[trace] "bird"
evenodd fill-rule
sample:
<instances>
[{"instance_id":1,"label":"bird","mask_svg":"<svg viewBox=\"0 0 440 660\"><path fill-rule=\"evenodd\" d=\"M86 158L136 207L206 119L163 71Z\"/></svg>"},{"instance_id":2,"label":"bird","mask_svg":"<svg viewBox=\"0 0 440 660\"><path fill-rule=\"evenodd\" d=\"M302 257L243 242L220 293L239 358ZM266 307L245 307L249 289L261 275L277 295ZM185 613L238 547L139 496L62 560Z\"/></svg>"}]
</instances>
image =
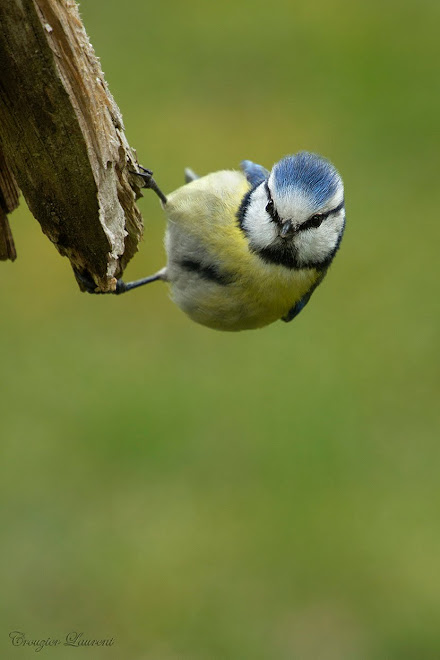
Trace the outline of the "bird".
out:
<instances>
[{"instance_id":1,"label":"bird","mask_svg":"<svg viewBox=\"0 0 440 660\"><path fill-rule=\"evenodd\" d=\"M193 321L217 330L234 331L261 328L279 320L290 322L304 309L316 288L322 281L339 248L345 227L345 202L343 181L339 173L329 160L317 154L301 151L281 158L270 170L249 160L242 161L240 170L221 170L199 177L190 169L185 169L185 185L165 196L156 184L152 171L142 167L134 174L142 177L144 187L153 189L160 198L167 220L165 243L167 258L166 266L150 277L126 283L118 279L114 293L119 294L161 279L169 284L172 299Z\"/></svg>"}]
</instances>

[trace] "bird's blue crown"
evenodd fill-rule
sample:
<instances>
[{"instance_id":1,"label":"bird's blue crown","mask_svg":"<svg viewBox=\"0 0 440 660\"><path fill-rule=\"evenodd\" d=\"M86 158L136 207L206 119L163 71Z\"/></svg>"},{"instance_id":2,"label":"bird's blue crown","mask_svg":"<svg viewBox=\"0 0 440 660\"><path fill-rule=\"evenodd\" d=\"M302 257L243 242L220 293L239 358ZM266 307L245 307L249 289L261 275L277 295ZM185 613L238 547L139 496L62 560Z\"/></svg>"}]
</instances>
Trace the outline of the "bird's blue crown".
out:
<instances>
[{"instance_id":1,"label":"bird's blue crown","mask_svg":"<svg viewBox=\"0 0 440 660\"><path fill-rule=\"evenodd\" d=\"M305 152L299 152L298 154L285 157L274 166L272 171L274 192L282 196L286 196L299 192L311 199L317 208L321 206L334 195L340 181L340 176L332 164L324 158L313 153Z\"/></svg>"}]
</instances>

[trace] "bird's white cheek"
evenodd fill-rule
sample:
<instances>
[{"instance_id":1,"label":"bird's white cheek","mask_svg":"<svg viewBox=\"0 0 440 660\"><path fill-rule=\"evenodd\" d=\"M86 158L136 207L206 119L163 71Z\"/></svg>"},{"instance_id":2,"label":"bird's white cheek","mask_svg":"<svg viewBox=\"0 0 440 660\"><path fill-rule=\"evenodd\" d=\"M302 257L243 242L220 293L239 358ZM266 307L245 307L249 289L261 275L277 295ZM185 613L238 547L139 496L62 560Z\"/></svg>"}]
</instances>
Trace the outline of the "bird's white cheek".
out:
<instances>
[{"instance_id":1,"label":"bird's white cheek","mask_svg":"<svg viewBox=\"0 0 440 660\"><path fill-rule=\"evenodd\" d=\"M251 245L255 248L263 248L268 246L276 240L278 234L275 226L265 208L267 201L267 197L263 186L259 186L252 194L251 200L247 209L243 223L243 227L247 234Z\"/></svg>"},{"instance_id":2,"label":"bird's white cheek","mask_svg":"<svg viewBox=\"0 0 440 660\"><path fill-rule=\"evenodd\" d=\"M309 262L319 263L321 261L325 261L328 256L332 253L336 246L339 238L340 230L338 225L333 222L324 222L320 227L300 232L295 241L299 261L304 263Z\"/></svg>"}]
</instances>

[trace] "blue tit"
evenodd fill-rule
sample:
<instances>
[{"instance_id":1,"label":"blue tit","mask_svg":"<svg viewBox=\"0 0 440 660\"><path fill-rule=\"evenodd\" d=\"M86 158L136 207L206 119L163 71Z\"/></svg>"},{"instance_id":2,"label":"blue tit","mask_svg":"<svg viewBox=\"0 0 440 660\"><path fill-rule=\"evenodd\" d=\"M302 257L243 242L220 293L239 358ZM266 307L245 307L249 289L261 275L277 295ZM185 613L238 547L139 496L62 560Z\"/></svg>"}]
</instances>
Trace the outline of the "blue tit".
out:
<instances>
[{"instance_id":1,"label":"blue tit","mask_svg":"<svg viewBox=\"0 0 440 660\"><path fill-rule=\"evenodd\" d=\"M344 189L342 179L333 165L321 156L306 152L285 157L275 164L270 172L263 167L246 160L241 163L242 171L225 170L198 177L190 170L186 171L186 184L165 197L146 169L139 175L144 177L146 187L152 187L160 197L168 221L165 239L167 265L153 276L129 283L117 282L116 293L121 293L153 281L162 280L169 284L172 300L194 321L214 329L234 331L263 327L279 319L289 322L299 314L323 279L339 247L345 227Z\"/></svg>"}]
</instances>

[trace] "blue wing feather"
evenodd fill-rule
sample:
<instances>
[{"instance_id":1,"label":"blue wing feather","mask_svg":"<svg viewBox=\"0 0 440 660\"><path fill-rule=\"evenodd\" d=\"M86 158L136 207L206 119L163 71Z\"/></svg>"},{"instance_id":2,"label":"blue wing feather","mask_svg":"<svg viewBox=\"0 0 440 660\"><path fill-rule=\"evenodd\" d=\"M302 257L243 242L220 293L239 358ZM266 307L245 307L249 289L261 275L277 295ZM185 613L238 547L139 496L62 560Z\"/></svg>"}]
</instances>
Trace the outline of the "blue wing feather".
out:
<instances>
[{"instance_id":1,"label":"blue wing feather","mask_svg":"<svg viewBox=\"0 0 440 660\"><path fill-rule=\"evenodd\" d=\"M267 169L260 165L256 164L249 160L243 160L240 165L246 177L250 184L254 187L262 183L268 178L270 173Z\"/></svg>"},{"instance_id":2,"label":"blue wing feather","mask_svg":"<svg viewBox=\"0 0 440 660\"><path fill-rule=\"evenodd\" d=\"M308 302L311 296L313 291L310 291L303 296L289 311L282 319L283 321L288 322L292 321L297 315L301 312Z\"/></svg>"},{"instance_id":3,"label":"blue wing feather","mask_svg":"<svg viewBox=\"0 0 440 660\"><path fill-rule=\"evenodd\" d=\"M310 298L317 287L320 284L326 273L326 269L321 272L321 273L317 280L307 292L303 296L289 311L282 319L283 321L288 322L292 321L304 308L307 304L309 302Z\"/></svg>"}]
</instances>

